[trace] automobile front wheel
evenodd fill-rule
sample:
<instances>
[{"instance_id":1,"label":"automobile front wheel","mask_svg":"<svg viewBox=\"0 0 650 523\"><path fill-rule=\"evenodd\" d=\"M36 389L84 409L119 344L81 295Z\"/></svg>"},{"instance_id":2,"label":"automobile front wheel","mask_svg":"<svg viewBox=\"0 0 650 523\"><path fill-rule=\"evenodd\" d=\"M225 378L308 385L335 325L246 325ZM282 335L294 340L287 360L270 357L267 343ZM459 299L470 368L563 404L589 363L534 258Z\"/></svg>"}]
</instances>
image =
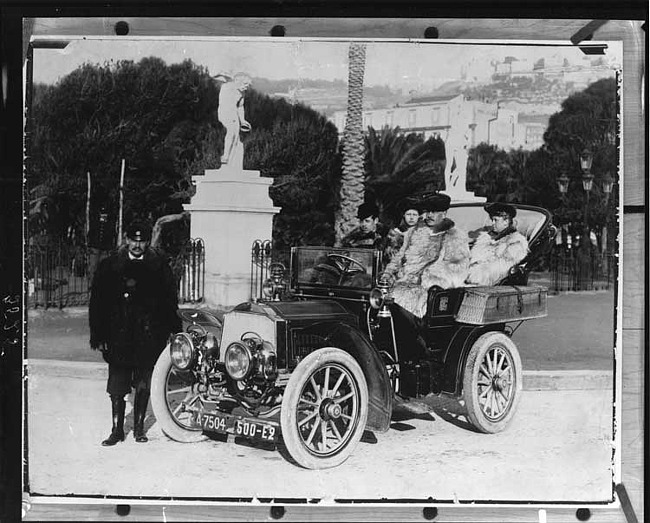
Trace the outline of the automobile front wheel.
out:
<instances>
[{"instance_id":1,"label":"automobile front wheel","mask_svg":"<svg viewBox=\"0 0 650 523\"><path fill-rule=\"evenodd\" d=\"M284 392L281 409L281 425L283 441L290 455L299 465L309 469L322 469L336 466L344 462L351 454L364 432L368 413L368 388L361 368L352 356L337 348L330 347L317 350L304 358L294 370Z\"/></svg>"},{"instance_id":2,"label":"automobile front wheel","mask_svg":"<svg viewBox=\"0 0 650 523\"><path fill-rule=\"evenodd\" d=\"M151 400L153 413L164 434L175 441L189 443L201 441L208 437L203 433L201 427L197 427L193 422L192 407L198 407L200 399L194 374L190 371L181 371L173 367L168 345L159 357L152 373L151 388Z\"/></svg>"},{"instance_id":3,"label":"automobile front wheel","mask_svg":"<svg viewBox=\"0 0 650 523\"><path fill-rule=\"evenodd\" d=\"M522 391L522 364L516 345L508 336L501 332L488 332L479 337L470 350L464 371L463 386L463 396L470 422L480 431L486 433L497 433L505 429L514 415Z\"/></svg>"}]
</instances>

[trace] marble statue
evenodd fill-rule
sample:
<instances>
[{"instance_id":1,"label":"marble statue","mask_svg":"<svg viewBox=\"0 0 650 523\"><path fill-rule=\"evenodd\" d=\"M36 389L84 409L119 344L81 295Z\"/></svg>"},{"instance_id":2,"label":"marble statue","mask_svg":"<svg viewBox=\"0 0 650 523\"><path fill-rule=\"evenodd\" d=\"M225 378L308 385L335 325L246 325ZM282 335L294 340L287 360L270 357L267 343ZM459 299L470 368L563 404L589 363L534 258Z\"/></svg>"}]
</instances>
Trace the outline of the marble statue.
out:
<instances>
[{"instance_id":1,"label":"marble statue","mask_svg":"<svg viewBox=\"0 0 650 523\"><path fill-rule=\"evenodd\" d=\"M252 82L250 76L244 73L236 73L234 77L221 73L213 78L223 82L220 90L218 110L218 119L225 128L224 146L221 161L222 165L232 166L241 170L243 169L243 143L240 136L240 132L248 132L252 129L250 123L245 119L244 102L244 94Z\"/></svg>"}]
</instances>

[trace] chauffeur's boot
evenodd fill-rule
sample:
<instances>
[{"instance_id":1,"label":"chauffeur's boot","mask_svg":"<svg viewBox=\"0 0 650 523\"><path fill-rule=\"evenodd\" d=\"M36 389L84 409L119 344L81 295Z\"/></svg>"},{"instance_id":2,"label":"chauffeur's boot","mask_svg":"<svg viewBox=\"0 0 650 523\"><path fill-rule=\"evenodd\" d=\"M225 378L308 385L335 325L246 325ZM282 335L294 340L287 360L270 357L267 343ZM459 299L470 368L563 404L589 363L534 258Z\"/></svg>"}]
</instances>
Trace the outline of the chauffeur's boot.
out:
<instances>
[{"instance_id":1,"label":"chauffeur's boot","mask_svg":"<svg viewBox=\"0 0 650 523\"><path fill-rule=\"evenodd\" d=\"M124 432L125 402L124 397L122 396L111 395L112 413L112 431L108 438L102 441L102 446L112 446L119 442L124 440L125 437Z\"/></svg>"},{"instance_id":2,"label":"chauffeur's boot","mask_svg":"<svg viewBox=\"0 0 650 523\"><path fill-rule=\"evenodd\" d=\"M144 423L150 394L148 390L137 390L134 394L134 437L137 442L147 442L148 439L144 432Z\"/></svg>"}]
</instances>

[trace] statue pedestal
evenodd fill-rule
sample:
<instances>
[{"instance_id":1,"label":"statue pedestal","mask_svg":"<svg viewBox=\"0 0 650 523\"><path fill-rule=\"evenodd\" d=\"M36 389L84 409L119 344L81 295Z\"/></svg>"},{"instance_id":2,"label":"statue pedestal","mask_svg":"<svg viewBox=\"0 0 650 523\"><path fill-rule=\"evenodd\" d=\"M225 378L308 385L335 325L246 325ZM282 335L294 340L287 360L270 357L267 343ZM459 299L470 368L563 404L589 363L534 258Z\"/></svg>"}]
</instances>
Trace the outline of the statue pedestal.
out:
<instances>
[{"instance_id":1,"label":"statue pedestal","mask_svg":"<svg viewBox=\"0 0 650 523\"><path fill-rule=\"evenodd\" d=\"M259 171L251 171L225 165L220 169L206 170L204 176L194 176L193 180L196 184L196 193L190 204L183 207L191 213L191 237L203 239L205 246L205 304L213 308L222 308L234 306L251 298L251 251L254 240L271 240L273 216L279 212L280 208L274 207L268 191L273 179L260 177Z\"/></svg>"},{"instance_id":2,"label":"statue pedestal","mask_svg":"<svg viewBox=\"0 0 650 523\"><path fill-rule=\"evenodd\" d=\"M486 197L476 196L473 192L463 191L455 189L450 191L444 190L440 192L447 195L451 198L451 203L484 203L487 201Z\"/></svg>"}]
</instances>

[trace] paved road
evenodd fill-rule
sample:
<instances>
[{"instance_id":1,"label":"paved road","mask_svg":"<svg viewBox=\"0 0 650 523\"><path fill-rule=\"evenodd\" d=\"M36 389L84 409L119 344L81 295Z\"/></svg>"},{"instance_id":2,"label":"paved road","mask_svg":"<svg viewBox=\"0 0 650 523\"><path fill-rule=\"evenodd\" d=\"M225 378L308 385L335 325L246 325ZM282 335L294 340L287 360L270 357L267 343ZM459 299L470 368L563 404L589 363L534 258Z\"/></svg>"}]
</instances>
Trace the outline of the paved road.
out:
<instances>
[{"instance_id":1,"label":"paved road","mask_svg":"<svg viewBox=\"0 0 650 523\"><path fill-rule=\"evenodd\" d=\"M396 408L390 430L385 434L367 435L347 462L333 470L311 471L294 466L276 450L251 446L241 442L212 439L191 445L172 442L163 435L150 412L146 424L151 442L139 445L133 441L131 406L127 406L127 441L109 449L98 445L110 428L110 407L104 390L105 368L101 365L34 360L29 362L28 462L31 495L107 495L212 498L388 499L443 500L573 501L594 502L611 500L611 471L612 389L524 391L517 416L507 431L494 435L477 434L467 427L460 404L434 397L408 409Z\"/></svg>"},{"instance_id":2,"label":"paved road","mask_svg":"<svg viewBox=\"0 0 650 523\"><path fill-rule=\"evenodd\" d=\"M519 348L525 370L612 370L614 338L614 291L598 291L548 296L548 317L523 323L513 337ZM101 355L88 349L87 308L70 308L72 309L28 310L28 357L61 360L101 362Z\"/></svg>"}]
</instances>

